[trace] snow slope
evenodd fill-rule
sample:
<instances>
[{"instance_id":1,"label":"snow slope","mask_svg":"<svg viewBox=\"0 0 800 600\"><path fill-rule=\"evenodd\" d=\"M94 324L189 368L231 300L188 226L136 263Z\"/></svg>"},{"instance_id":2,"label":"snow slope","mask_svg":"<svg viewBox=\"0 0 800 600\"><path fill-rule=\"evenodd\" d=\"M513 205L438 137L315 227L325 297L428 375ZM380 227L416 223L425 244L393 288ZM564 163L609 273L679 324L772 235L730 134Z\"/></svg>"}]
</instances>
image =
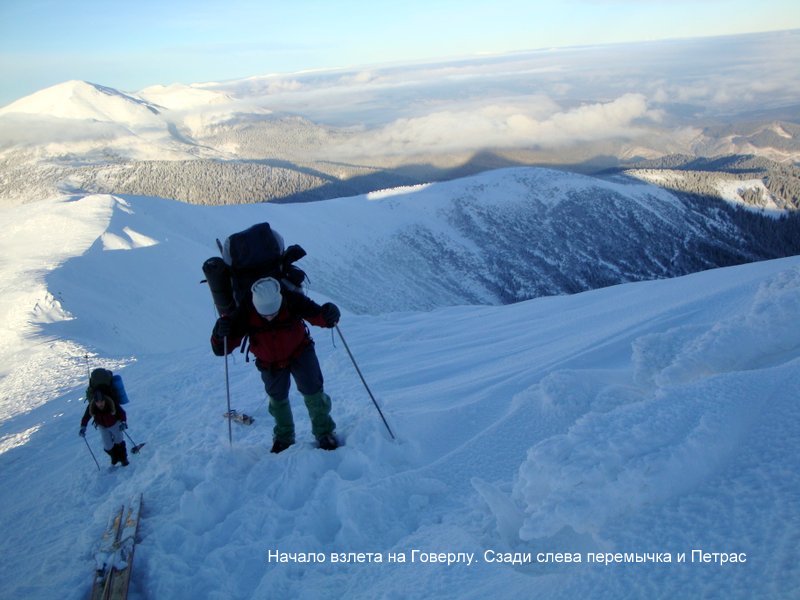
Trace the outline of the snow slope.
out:
<instances>
[{"instance_id":1,"label":"snow slope","mask_svg":"<svg viewBox=\"0 0 800 600\"><path fill-rule=\"evenodd\" d=\"M110 513L137 490L145 495L130 598L528 598L791 598L800 584L798 507L800 503L800 424L796 399L800 393L800 256L504 306L448 306L428 312L383 312L378 303L357 315L347 308L362 301L359 286L325 286L320 271L337 264L345 247L376 224L334 204L198 207L153 199L92 196L0 210L3 337L0 417L1 595L7 598L81 598L89 592L94 548ZM199 282L201 261L214 253L214 238L267 219L290 241L308 245L312 298L337 301L344 309L341 328L399 440L391 442L340 342L324 330L313 330L344 447L331 453L313 449L302 401L292 393L300 443L279 456L269 455L270 422L258 373L236 353L230 362L232 404L257 418L253 427L237 426L229 448L222 359L212 356L206 340L215 317L209 293ZM126 470L97 471L78 433L87 366L119 369L126 380L131 437L147 445ZM588 563L589 553L657 553L686 563ZM692 561L692 549L741 559L737 564ZM464 553L473 563L441 564L432 553ZM289 561L289 553L320 553L324 563ZM549 552L581 559L580 563L540 562ZM516 552L532 555L523 565L497 561ZM386 194L369 202L403 202L408 196ZM100 456L99 436L90 429L87 440ZM361 562L332 562L342 554L365 559Z\"/></svg>"}]
</instances>

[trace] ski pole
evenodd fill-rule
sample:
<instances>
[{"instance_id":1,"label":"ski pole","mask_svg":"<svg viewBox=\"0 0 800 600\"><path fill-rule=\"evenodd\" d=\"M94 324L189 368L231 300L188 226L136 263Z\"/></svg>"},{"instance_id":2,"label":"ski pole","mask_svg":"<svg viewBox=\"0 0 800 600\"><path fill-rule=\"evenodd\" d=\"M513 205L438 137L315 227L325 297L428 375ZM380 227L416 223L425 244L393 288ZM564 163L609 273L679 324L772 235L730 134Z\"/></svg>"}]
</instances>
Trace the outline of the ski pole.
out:
<instances>
[{"instance_id":1,"label":"ski pole","mask_svg":"<svg viewBox=\"0 0 800 600\"><path fill-rule=\"evenodd\" d=\"M368 385L340 329L337 323L335 327L338 334L363 384L378 412L392 439L396 439L390 427Z\"/></svg>"},{"instance_id":2,"label":"ski pole","mask_svg":"<svg viewBox=\"0 0 800 600\"><path fill-rule=\"evenodd\" d=\"M231 410L230 396L229 379L228 354L228 342L227 335L223 337L223 349L225 360L225 377L226 389L227 409L227 413L230 414ZM229 431L229 443L232 448L232 428L231 419L228 419ZM222 245L218 239L217 243L220 248L221 253L222 251ZM219 313L215 302L214 304L215 314ZM207 279L200 283L207 282Z\"/></svg>"},{"instance_id":3,"label":"ski pole","mask_svg":"<svg viewBox=\"0 0 800 600\"><path fill-rule=\"evenodd\" d=\"M89 452L93 459L96 465L98 470L101 470L101 468L90 446L89 446L88 442L84 436L81 436L83 439Z\"/></svg>"},{"instance_id":4,"label":"ski pole","mask_svg":"<svg viewBox=\"0 0 800 600\"><path fill-rule=\"evenodd\" d=\"M228 414L231 413L230 390L229 382L228 359L228 345L227 334L223 339L223 349L225 357L225 378L226 388L227 410ZM232 419L227 419L229 431L229 444L232 448Z\"/></svg>"}]
</instances>

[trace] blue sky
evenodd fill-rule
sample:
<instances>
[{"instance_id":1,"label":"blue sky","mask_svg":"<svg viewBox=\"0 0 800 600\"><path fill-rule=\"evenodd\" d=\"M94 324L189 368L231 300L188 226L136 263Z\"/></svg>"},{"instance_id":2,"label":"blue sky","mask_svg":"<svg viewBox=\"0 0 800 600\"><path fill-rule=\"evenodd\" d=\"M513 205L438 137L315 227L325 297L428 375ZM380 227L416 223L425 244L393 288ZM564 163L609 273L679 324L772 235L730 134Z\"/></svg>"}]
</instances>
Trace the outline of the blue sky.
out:
<instances>
[{"instance_id":1,"label":"blue sky","mask_svg":"<svg viewBox=\"0 0 800 600\"><path fill-rule=\"evenodd\" d=\"M800 9L796 0L762 0L756 10L750 0L565 0L496 0L478 3L467 0L415 0L370 2L349 0L230 0L223 2L172 0L117 2L91 0L0 0L0 106L43 88L71 79L81 79L133 92L149 85L214 81L273 73L445 58L540 48L718 35L800 28Z\"/></svg>"}]
</instances>

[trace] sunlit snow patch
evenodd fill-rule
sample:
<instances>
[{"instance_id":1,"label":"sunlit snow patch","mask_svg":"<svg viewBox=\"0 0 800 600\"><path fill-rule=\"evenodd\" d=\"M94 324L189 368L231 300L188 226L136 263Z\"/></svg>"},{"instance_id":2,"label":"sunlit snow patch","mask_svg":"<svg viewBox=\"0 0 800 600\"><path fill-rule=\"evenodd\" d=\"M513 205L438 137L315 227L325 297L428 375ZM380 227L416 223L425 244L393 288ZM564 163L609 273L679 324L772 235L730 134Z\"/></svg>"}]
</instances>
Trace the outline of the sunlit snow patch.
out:
<instances>
[{"instance_id":1,"label":"sunlit snow patch","mask_svg":"<svg viewBox=\"0 0 800 600\"><path fill-rule=\"evenodd\" d=\"M64 310L59 300L54 297L50 292L45 291L45 297L37 301L33 309L33 315L32 322L37 323L53 323L61 321L69 320L73 318L68 312Z\"/></svg>"},{"instance_id":2,"label":"sunlit snow patch","mask_svg":"<svg viewBox=\"0 0 800 600\"><path fill-rule=\"evenodd\" d=\"M368 200L378 200L393 196L419 192L432 185L429 183L411 186L405 186L394 188L374 191L367 194L366 196Z\"/></svg>"},{"instance_id":3,"label":"sunlit snow patch","mask_svg":"<svg viewBox=\"0 0 800 600\"><path fill-rule=\"evenodd\" d=\"M0 455L12 449L26 444L34 433L40 429L41 424L38 424L22 432L3 436L0 440Z\"/></svg>"},{"instance_id":4,"label":"sunlit snow patch","mask_svg":"<svg viewBox=\"0 0 800 600\"><path fill-rule=\"evenodd\" d=\"M124 236L109 232L104 233L101 237L104 250L129 250L137 248L153 246L159 244L157 241L143 234L137 232L125 226L122 230Z\"/></svg>"}]
</instances>

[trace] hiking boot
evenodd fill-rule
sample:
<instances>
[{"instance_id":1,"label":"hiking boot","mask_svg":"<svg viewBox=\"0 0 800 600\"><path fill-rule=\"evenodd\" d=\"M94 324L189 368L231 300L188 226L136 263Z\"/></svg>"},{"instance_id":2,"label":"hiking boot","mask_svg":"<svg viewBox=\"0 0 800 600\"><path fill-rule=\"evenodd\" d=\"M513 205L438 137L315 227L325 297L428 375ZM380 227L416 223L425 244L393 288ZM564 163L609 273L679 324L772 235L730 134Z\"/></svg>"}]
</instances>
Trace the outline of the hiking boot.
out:
<instances>
[{"instance_id":1,"label":"hiking boot","mask_svg":"<svg viewBox=\"0 0 800 600\"><path fill-rule=\"evenodd\" d=\"M110 456L111 460L111 465L115 465L119 462L119 458L116 451L116 446L113 446L111 450L103 450Z\"/></svg>"},{"instance_id":2,"label":"hiking boot","mask_svg":"<svg viewBox=\"0 0 800 600\"><path fill-rule=\"evenodd\" d=\"M320 449L327 450L334 450L338 448L339 444L336 438L333 434L326 434L317 438L318 444Z\"/></svg>"},{"instance_id":3,"label":"hiking boot","mask_svg":"<svg viewBox=\"0 0 800 600\"><path fill-rule=\"evenodd\" d=\"M281 452L285 450L291 446L294 442L287 442L279 439L275 439L272 447L270 452L276 454Z\"/></svg>"},{"instance_id":4,"label":"hiking boot","mask_svg":"<svg viewBox=\"0 0 800 600\"><path fill-rule=\"evenodd\" d=\"M116 458L124 467L129 465L127 454L127 449L124 441L117 444L112 448L112 452L116 451Z\"/></svg>"}]
</instances>

